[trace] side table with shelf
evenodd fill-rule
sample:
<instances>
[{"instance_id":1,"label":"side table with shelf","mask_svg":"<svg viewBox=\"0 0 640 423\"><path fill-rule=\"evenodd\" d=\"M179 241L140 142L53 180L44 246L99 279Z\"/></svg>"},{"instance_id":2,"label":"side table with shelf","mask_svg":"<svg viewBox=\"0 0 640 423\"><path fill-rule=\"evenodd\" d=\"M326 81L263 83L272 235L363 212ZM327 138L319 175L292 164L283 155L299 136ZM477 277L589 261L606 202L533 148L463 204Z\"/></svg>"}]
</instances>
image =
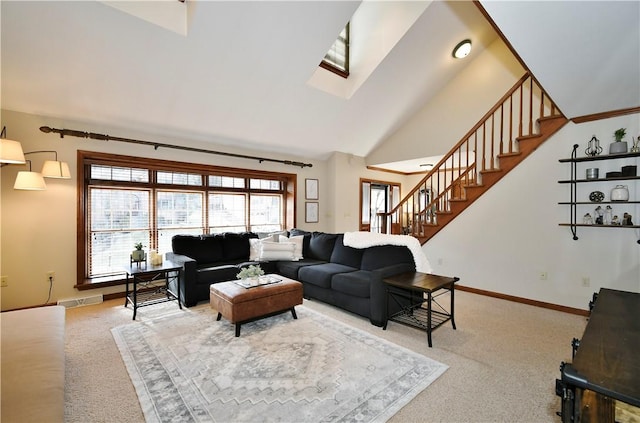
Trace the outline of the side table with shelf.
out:
<instances>
[{"instance_id":1,"label":"side table with shelf","mask_svg":"<svg viewBox=\"0 0 640 423\"><path fill-rule=\"evenodd\" d=\"M455 283L459 281L459 277L450 277L418 272L408 272L388 277L382 280L385 285L387 298L385 302L387 309L385 313L386 319L382 328L386 331L388 319L426 331L427 335L428 346L432 348L432 331L450 320L455 331L456 328L454 317L454 301ZM449 311L437 302L436 297L449 293L450 300ZM399 308L399 312L389 313L389 303L392 299Z\"/></svg>"},{"instance_id":2,"label":"side table with shelf","mask_svg":"<svg viewBox=\"0 0 640 423\"><path fill-rule=\"evenodd\" d=\"M577 157L577 150L580 145L574 144L571 158L558 160L561 163L571 163L571 176L569 180L561 180L557 183L564 184L570 184L571 190L570 201L566 202L558 202L559 205L570 205L570 223L560 223L559 226L565 226L570 227L574 240L578 240L577 231L577 227L606 228L633 229L639 229L638 217L636 213L636 224L632 225L609 225L578 223L577 218L577 214L578 206L582 205L625 204L640 204L637 198L630 198L630 201L603 201L599 202L591 201L578 201L577 196L577 183L593 183L613 181L635 181L640 180L640 176L620 176L591 179L579 179L577 175L577 167L578 163L616 160L640 157L640 152L635 152L605 155ZM640 244L640 238L637 242Z\"/></svg>"},{"instance_id":3,"label":"side table with shelf","mask_svg":"<svg viewBox=\"0 0 640 423\"><path fill-rule=\"evenodd\" d=\"M177 301L180 309L182 309L180 297L180 280L179 276L182 266L165 259L162 264L157 265L136 263L125 267L126 277L125 308L130 302L133 307L133 321L136 318L137 310L140 307L171 301ZM176 284L176 291L170 290L170 282L175 280ZM129 288L130 278L132 283L132 289Z\"/></svg>"}]
</instances>

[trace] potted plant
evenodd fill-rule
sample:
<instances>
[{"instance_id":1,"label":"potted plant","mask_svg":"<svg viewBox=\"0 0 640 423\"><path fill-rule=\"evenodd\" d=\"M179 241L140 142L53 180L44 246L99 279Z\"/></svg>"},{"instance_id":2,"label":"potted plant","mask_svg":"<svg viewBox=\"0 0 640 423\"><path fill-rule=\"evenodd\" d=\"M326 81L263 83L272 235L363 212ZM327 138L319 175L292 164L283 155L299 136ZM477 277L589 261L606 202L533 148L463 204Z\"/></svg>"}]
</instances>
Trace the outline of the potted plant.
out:
<instances>
[{"instance_id":1,"label":"potted plant","mask_svg":"<svg viewBox=\"0 0 640 423\"><path fill-rule=\"evenodd\" d=\"M258 265L251 265L244 268L235 276L239 279L256 279L264 275L264 270Z\"/></svg>"},{"instance_id":2,"label":"potted plant","mask_svg":"<svg viewBox=\"0 0 640 423\"><path fill-rule=\"evenodd\" d=\"M622 140L626 134L626 128L618 128L614 133L615 142L610 144L609 154L613 154L626 153L627 151L627 142L623 142Z\"/></svg>"},{"instance_id":3,"label":"potted plant","mask_svg":"<svg viewBox=\"0 0 640 423\"><path fill-rule=\"evenodd\" d=\"M132 260L136 262L144 261L145 257L145 254L143 250L144 245L140 242L133 245L135 249L132 251L131 256Z\"/></svg>"}]
</instances>

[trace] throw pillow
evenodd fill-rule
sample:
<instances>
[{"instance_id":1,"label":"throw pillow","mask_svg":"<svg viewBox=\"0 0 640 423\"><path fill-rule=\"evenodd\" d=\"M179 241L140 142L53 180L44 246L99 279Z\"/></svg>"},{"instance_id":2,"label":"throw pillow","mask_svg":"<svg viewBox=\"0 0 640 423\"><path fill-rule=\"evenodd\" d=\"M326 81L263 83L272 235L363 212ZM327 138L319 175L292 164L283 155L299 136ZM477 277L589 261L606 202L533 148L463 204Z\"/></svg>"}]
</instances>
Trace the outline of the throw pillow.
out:
<instances>
[{"instance_id":1,"label":"throw pillow","mask_svg":"<svg viewBox=\"0 0 640 423\"><path fill-rule=\"evenodd\" d=\"M303 251L304 235L300 235L296 236L287 237L281 236L279 237L280 242L290 242L295 245L294 254L294 260L299 260L303 259Z\"/></svg>"},{"instance_id":2,"label":"throw pillow","mask_svg":"<svg viewBox=\"0 0 640 423\"><path fill-rule=\"evenodd\" d=\"M274 236L270 236L265 238L260 239L254 238L249 239L250 245L250 252L249 261L258 261L260 257L261 249L261 245L263 241L268 242L275 242L276 240Z\"/></svg>"},{"instance_id":3,"label":"throw pillow","mask_svg":"<svg viewBox=\"0 0 640 423\"><path fill-rule=\"evenodd\" d=\"M264 239L261 245L261 250L260 252L259 261L264 261L285 260L290 261L294 260L294 256L295 244L287 242L282 243L274 242L265 242Z\"/></svg>"}]
</instances>

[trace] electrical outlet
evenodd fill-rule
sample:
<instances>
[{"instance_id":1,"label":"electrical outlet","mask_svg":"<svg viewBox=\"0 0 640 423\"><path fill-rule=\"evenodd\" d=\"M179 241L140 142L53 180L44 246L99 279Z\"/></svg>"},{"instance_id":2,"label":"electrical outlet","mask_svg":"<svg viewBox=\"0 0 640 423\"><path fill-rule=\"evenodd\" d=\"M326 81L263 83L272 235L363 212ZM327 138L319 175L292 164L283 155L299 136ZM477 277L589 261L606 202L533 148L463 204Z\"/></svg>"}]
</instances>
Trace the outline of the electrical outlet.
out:
<instances>
[{"instance_id":1,"label":"electrical outlet","mask_svg":"<svg viewBox=\"0 0 640 423\"><path fill-rule=\"evenodd\" d=\"M585 287L590 287L590 278L588 277L582 277L582 286Z\"/></svg>"},{"instance_id":2,"label":"electrical outlet","mask_svg":"<svg viewBox=\"0 0 640 423\"><path fill-rule=\"evenodd\" d=\"M7 287L8 285L8 276L1 276L0 281L0 287Z\"/></svg>"},{"instance_id":3,"label":"electrical outlet","mask_svg":"<svg viewBox=\"0 0 640 423\"><path fill-rule=\"evenodd\" d=\"M46 281L49 282L53 282L55 279L55 272L53 271L48 271L46 274L47 278Z\"/></svg>"},{"instance_id":4,"label":"electrical outlet","mask_svg":"<svg viewBox=\"0 0 640 423\"><path fill-rule=\"evenodd\" d=\"M542 280L547 280L548 278L548 273L546 272L540 272L539 279Z\"/></svg>"}]
</instances>

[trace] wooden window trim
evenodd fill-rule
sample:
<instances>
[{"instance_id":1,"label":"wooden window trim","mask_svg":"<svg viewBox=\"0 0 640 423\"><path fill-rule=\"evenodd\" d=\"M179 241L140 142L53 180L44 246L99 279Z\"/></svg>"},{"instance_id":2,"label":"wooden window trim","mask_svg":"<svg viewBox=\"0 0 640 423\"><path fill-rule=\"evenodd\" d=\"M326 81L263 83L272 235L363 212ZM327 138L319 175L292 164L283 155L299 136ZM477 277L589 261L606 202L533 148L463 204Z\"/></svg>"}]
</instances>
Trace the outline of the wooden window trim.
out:
<instances>
[{"instance_id":1,"label":"wooden window trim","mask_svg":"<svg viewBox=\"0 0 640 423\"><path fill-rule=\"evenodd\" d=\"M283 190L284 222L286 228L296 228L296 210L297 174L249 169L190 163L89 151L77 150L77 220L76 243L77 248L76 279L75 289L82 290L121 285L125 283L124 272L122 277L111 278L107 277L90 280L85 277L88 258L87 237L89 233L88 222L88 217L86 212L89 181L87 172L91 164L99 164L113 166L134 167L181 172L212 174L221 174L245 178L272 179L278 179L284 182ZM140 188L145 187L193 190L199 188L192 185L157 185L153 176L149 183L129 183L121 181L107 181L101 180L100 184L106 186L128 186ZM224 191L224 188L206 186L208 181L204 177L202 189L206 191ZM261 191L245 189L248 191L259 193ZM265 191L264 193L273 193L273 191Z\"/></svg>"}]
</instances>

